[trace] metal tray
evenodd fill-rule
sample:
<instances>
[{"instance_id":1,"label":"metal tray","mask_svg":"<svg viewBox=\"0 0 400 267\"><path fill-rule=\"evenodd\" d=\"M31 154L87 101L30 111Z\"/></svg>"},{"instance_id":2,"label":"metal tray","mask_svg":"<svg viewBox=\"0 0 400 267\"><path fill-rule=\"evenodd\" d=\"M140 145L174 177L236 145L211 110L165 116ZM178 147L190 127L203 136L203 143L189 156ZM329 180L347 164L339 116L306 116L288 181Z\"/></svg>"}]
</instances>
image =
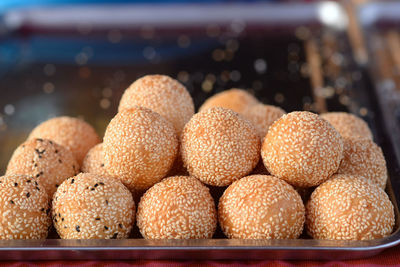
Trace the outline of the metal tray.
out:
<instances>
[{"instance_id":1,"label":"metal tray","mask_svg":"<svg viewBox=\"0 0 400 267\"><path fill-rule=\"evenodd\" d=\"M400 174L399 155L395 153L393 134L383 121L386 115L380 110L386 103L377 101L375 89L367 74L354 61L345 30L347 17L338 4L329 2L315 4L236 4L189 6L185 5L72 7L18 10L3 14L0 42L0 107L4 107L4 113L0 114L0 169L2 173L13 150L23 140L34 126L48 117L64 114L83 117L101 132L117 110L118 101L124 89L136 78L147 73L163 73L176 77L185 84L194 98L197 107L210 95L231 87L247 88L265 103L280 105L288 111L305 109L320 112L328 110L347 110L365 118L374 132L375 141L382 146L387 162L390 179L386 190L395 205L396 223L394 234L383 239L368 241L343 241L313 240L306 236L296 240L227 240L218 229L214 240L145 240L140 238L135 228L130 240L60 240L53 233L48 240L26 240L0 241L0 260L118 259L262 259L351 259L372 256L400 242L398 201ZM151 21L145 15L149 8L154 12ZM212 188L217 199L223 190ZM81 13L71 17L70 9Z\"/></svg>"}]
</instances>

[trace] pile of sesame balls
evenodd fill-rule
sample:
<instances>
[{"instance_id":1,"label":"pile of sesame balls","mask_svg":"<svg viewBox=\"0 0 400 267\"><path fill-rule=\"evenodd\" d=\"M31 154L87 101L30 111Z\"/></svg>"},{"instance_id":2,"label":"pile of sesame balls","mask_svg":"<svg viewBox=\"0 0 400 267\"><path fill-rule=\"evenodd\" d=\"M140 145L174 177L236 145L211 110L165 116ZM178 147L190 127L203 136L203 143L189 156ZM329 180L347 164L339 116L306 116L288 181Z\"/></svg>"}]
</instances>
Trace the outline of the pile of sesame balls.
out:
<instances>
[{"instance_id":1,"label":"pile of sesame balls","mask_svg":"<svg viewBox=\"0 0 400 267\"><path fill-rule=\"evenodd\" d=\"M0 177L0 239L44 239L53 225L61 239L116 239L129 238L135 223L145 239L196 239L213 237L218 223L226 237L238 239L294 239L308 235L316 239L345 240L365 240L381 238L391 234L394 226L394 207L385 191L388 174L382 150L373 140L373 136L367 124L361 119L349 113L331 112L319 115L304 111L287 113L279 107L262 104L252 95L241 89L226 90L209 98L195 115L193 100L184 86L172 78L162 75L147 75L133 82L123 95L117 113L107 127L102 141L93 128L83 120L66 116L49 119L33 129L27 140L16 149L9 162L5 176ZM214 199L209 189L215 187L221 187L225 190L219 199Z\"/></svg>"}]
</instances>

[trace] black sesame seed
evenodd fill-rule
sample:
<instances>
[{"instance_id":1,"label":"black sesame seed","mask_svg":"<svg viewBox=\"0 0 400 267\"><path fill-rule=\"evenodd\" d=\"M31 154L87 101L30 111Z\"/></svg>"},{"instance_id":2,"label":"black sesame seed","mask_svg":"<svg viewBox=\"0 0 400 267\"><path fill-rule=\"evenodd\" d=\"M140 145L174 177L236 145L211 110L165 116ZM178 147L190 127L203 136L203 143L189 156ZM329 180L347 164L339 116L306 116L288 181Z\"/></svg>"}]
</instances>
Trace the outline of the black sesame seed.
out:
<instances>
[{"instance_id":1,"label":"black sesame seed","mask_svg":"<svg viewBox=\"0 0 400 267\"><path fill-rule=\"evenodd\" d=\"M52 146L53 144L53 143L50 139L49 142Z\"/></svg>"},{"instance_id":2,"label":"black sesame seed","mask_svg":"<svg viewBox=\"0 0 400 267\"><path fill-rule=\"evenodd\" d=\"M29 183L31 182L31 181L30 179L25 182Z\"/></svg>"},{"instance_id":3,"label":"black sesame seed","mask_svg":"<svg viewBox=\"0 0 400 267\"><path fill-rule=\"evenodd\" d=\"M80 232L80 226L78 224L76 227L76 231L79 232Z\"/></svg>"},{"instance_id":4,"label":"black sesame seed","mask_svg":"<svg viewBox=\"0 0 400 267\"><path fill-rule=\"evenodd\" d=\"M15 204L13 200L10 200L11 205L12 204Z\"/></svg>"},{"instance_id":5,"label":"black sesame seed","mask_svg":"<svg viewBox=\"0 0 400 267\"><path fill-rule=\"evenodd\" d=\"M60 158L58 161L61 165L62 161Z\"/></svg>"},{"instance_id":6,"label":"black sesame seed","mask_svg":"<svg viewBox=\"0 0 400 267\"><path fill-rule=\"evenodd\" d=\"M61 215L62 214L58 213L58 217L61 217Z\"/></svg>"},{"instance_id":7,"label":"black sesame seed","mask_svg":"<svg viewBox=\"0 0 400 267\"><path fill-rule=\"evenodd\" d=\"M96 217L95 220L100 220L100 218L98 217Z\"/></svg>"},{"instance_id":8,"label":"black sesame seed","mask_svg":"<svg viewBox=\"0 0 400 267\"><path fill-rule=\"evenodd\" d=\"M46 214L49 214L50 210L50 209L49 207L46 211Z\"/></svg>"},{"instance_id":9,"label":"black sesame seed","mask_svg":"<svg viewBox=\"0 0 400 267\"><path fill-rule=\"evenodd\" d=\"M99 186L98 185L97 182L94 186L95 187Z\"/></svg>"},{"instance_id":10,"label":"black sesame seed","mask_svg":"<svg viewBox=\"0 0 400 267\"><path fill-rule=\"evenodd\" d=\"M64 221L64 218L61 218L62 221Z\"/></svg>"},{"instance_id":11,"label":"black sesame seed","mask_svg":"<svg viewBox=\"0 0 400 267\"><path fill-rule=\"evenodd\" d=\"M108 200L105 200L105 202L108 206Z\"/></svg>"},{"instance_id":12,"label":"black sesame seed","mask_svg":"<svg viewBox=\"0 0 400 267\"><path fill-rule=\"evenodd\" d=\"M35 139L40 142L43 142L43 139L39 138Z\"/></svg>"},{"instance_id":13,"label":"black sesame seed","mask_svg":"<svg viewBox=\"0 0 400 267\"><path fill-rule=\"evenodd\" d=\"M91 188L91 191L95 190L95 188Z\"/></svg>"},{"instance_id":14,"label":"black sesame seed","mask_svg":"<svg viewBox=\"0 0 400 267\"><path fill-rule=\"evenodd\" d=\"M27 199L28 198L30 197L30 193L28 192L26 195Z\"/></svg>"},{"instance_id":15,"label":"black sesame seed","mask_svg":"<svg viewBox=\"0 0 400 267\"><path fill-rule=\"evenodd\" d=\"M68 226L64 226L64 229L68 228L66 227Z\"/></svg>"},{"instance_id":16,"label":"black sesame seed","mask_svg":"<svg viewBox=\"0 0 400 267\"><path fill-rule=\"evenodd\" d=\"M55 153L57 154L59 152L56 148Z\"/></svg>"},{"instance_id":17,"label":"black sesame seed","mask_svg":"<svg viewBox=\"0 0 400 267\"><path fill-rule=\"evenodd\" d=\"M40 174L38 174L37 173L36 178L40 177Z\"/></svg>"},{"instance_id":18,"label":"black sesame seed","mask_svg":"<svg viewBox=\"0 0 400 267\"><path fill-rule=\"evenodd\" d=\"M41 208L40 211L44 212L45 209L43 208Z\"/></svg>"},{"instance_id":19,"label":"black sesame seed","mask_svg":"<svg viewBox=\"0 0 400 267\"><path fill-rule=\"evenodd\" d=\"M56 218L53 219L55 220L53 221L58 222Z\"/></svg>"},{"instance_id":20,"label":"black sesame seed","mask_svg":"<svg viewBox=\"0 0 400 267\"><path fill-rule=\"evenodd\" d=\"M103 182L99 182L100 185L104 185L104 183Z\"/></svg>"},{"instance_id":21,"label":"black sesame seed","mask_svg":"<svg viewBox=\"0 0 400 267\"><path fill-rule=\"evenodd\" d=\"M110 229L106 226L104 226L104 229L106 230Z\"/></svg>"},{"instance_id":22,"label":"black sesame seed","mask_svg":"<svg viewBox=\"0 0 400 267\"><path fill-rule=\"evenodd\" d=\"M118 232L114 233L114 235L112 237L112 239L116 239L118 235Z\"/></svg>"},{"instance_id":23,"label":"black sesame seed","mask_svg":"<svg viewBox=\"0 0 400 267\"><path fill-rule=\"evenodd\" d=\"M36 187L36 190L40 191L40 188L38 187Z\"/></svg>"},{"instance_id":24,"label":"black sesame seed","mask_svg":"<svg viewBox=\"0 0 400 267\"><path fill-rule=\"evenodd\" d=\"M71 184L73 184L75 180L73 178L71 181Z\"/></svg>"},{"instance_id":25,"label":"black sesame seed","mask_svg":"<svg viewBox=\"0 0 400 267\"><path fill-rule=\"evenodd\" d=\"M38 167L38 164L36 163L34 163L34 167Z\"/></svg>"},{"instance_id":26,"label":"black sesame seed","mask_svg":"<svg viewBox=\"0 0 400 267\"><path fill-rule=\"evenodd\" d=\"M18 183L14 183L14 186L17 187L18 185Z\"/></svg>"},{"instance_id":27,"label":"black sesame seed","mask_svg":"<svg viewBox=\"0 0 400 267\"><path fill-rule=\"evenodd\" d=\"M35 185L38 186L37 180L36 182L35 180Z\"/></svg>"},{"instance_id":28,"label":"black sesame seed","mask_svg":"<svg viewBox=\"0 0 400 267\"><path fill-rule=\"evenodd\" d=\"M123 228L122 224L117 225L121 228Z\"/></svg>"},{"instance_id":29,"label":"black sesame seed","mask_svg":"<svg viewBox=\"0 0 400 267\"><path fill-rule=\"evenodd\" d=\"M101 165L101 167L104 167L105 166L103 162Z\"/></svg>"},{"instance_id":30,"label":"black sesame seed","mask_svg":"<svg viewBox=\"0 0 400 267\"><path fill-rule=\"evenodd\" d=\"M57 184L55 184L55 187L58 188L60 186Z\"/></svg>"}]
</instances>

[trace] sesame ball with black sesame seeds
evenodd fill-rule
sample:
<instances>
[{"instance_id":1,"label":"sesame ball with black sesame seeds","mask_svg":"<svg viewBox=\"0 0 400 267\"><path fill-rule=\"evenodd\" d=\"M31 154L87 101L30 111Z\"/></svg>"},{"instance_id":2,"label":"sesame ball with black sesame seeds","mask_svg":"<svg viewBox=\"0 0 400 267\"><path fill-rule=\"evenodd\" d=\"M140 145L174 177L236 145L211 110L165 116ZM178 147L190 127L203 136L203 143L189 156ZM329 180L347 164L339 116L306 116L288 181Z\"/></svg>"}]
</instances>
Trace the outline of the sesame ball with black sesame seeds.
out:
<instances>
[{"instance_id":1,"label":"sesame ball with black sesame seeds","mask_svg":"<svg viewBox=\"0 0 400 267\"><path fill-rule=\"evenodd\" d=\"M184 126L194 114L194 103L187 89L182 84L168 76L164 75L147 75L133 82L125 91L120 101L119 107L119 111L136 106L142 106L157 112L172 124L179 136Z\"/></svg>"},{"instance_id":2,"label":"sesame ball with black sesame seeds","mask_svg":"<svg viewBox=\"0 0 400 267\"><path fill-rule=\"evenodd\" d=\"M287 113L284 110L276 106L271 105L259 104L249 106L249 107L242 112L242 115L248 119L254 125L257 130L261 140L263 139L268 131L269 127L278 119L283 115Z\"/></svg>"},{"instance_id":3,"label":"sesame ball with black sesame seeds","mask_svg":"<svg viewBox=\"0 0 400 267\"><path fill-rule=\"evenodd\" d=\"M124 110L118 113L111 121L106 130L103 145L103 150L106 170L111 175L120 179L131 191L140 190L146 190L166 176L170 169L178 153L178 142L173 125L157 113L149 109L137 106L133 108Z\"/></svg>"},{"instance_id":4,"label":"sesame ball with black sesame seeds","mask_svg":"<svg viewBox=\"0 0 400 267\"><path fill-rule=\"evenodd\" d=\"M50 215L48 213L48 209L49 205L48 196L44 188L36 178L25 175L8 175L0 177L0 239L45 239L48 234L48 230L51 225Z\"/></svg>"},{"instance_id":5,"label":"sesame ball with black sesame seeds","mask_svg":"<svg viewBox=\"0 0 400 267\"><path fill-rule=\"evenodd\" d=\"M139 202L137 214L137 224L142 235L147 239L198 239L211 238L216 230L217 222L217 214L214 202L208 188L195 178L190 176L173 176L165 179L155 185L144 194Z\"/></svg>"},{"instance_id":6,"label":"sesame ball with black sesame seeds","mask_svg":"<svg viewBox=\"0 0 400 267\"><path fill-rule=\"evenodd\" d=\"M104 162L103 143L100 143L95 146L89 150L89 151L85 157L81 168L83 173L91 173L103 175L109 175L107 171L106 170Z\"/></svg>"},{"instance_id":7,"label":"sesame ball with black sesame seeds","mask_svg":"<svg viewBox=\"0 0 400 267\"><path fill-rule=\"evenodd\" d=\"M352 114L344 112L329 112L321 114L321 117L326 120L333 125L338 132L344 137L352 137L373 139L372 133L366 122L362 119Z\"/></svg>"},{"instance_id":8,"label":"sesame ball with black sesame seeds","mask_svg":"<svg viewBox=\"0 0 400 267\"><path fill-rule=\"evenodd\" d=\"M317 115L309 112L292 112L284 115L272 125L264 139L261 151L264 164L271 174L280 178L295 186L302 187L310 187L319 185L330 177L337 171L341 160L343 156L343 140L339 133L328 122Z\"/></svg>"},{"instance_id":9,"label":"sesame ball with black sesame seeds","mask_svg":"<svg viewBox=\"0 0 400 267\"><path fill-rule=\"evenodd\" d=\"M375 183L380 187L384 189L385 188L388 176L385 159L381 148L370 139L366 138L344 138L344 156L337 172L339 174L359 175L370 180Z\"/></svg>"},{"instance_id":10,"label":"sesame ball with black sesame seeds","mask_svg":"<svg viewBox=\"0 0 400 267\"><path fill-rule=\"evenodd\" d=\"M260 157L260 139L253 125L246 119L232 110L219 107L215 107L196 114L192 118L186 125L182 134L181 151L184 163L191 175L194 176L204 183L215 186L226 186L250 173L257 164Z\"/></svg>"},{"instance_id":11,"label":"sesame ball with black sesame seeds","mask_svg":"<svg viewBox=\"0 0 400 267\"><path fill-rule=\"evenodd\" d=\"M393 206L384 190L361 176L341 175L334 175L333 177L315 189L310 198L306 206L306 225L307 231L314 239L347 240L368 240L381 238L390 235L392 232L395 220Z\"/></svg>"},{"instance_id":12,"label":"sesame ball with black sesame seeds","mask_svg":"<svg viewBox=\"0 0 400 267\"><path fill-rule=\"evenodd\" d=\"M248 92L242 89L233 88L228 90L223 91L212 96L205 101L199 109L199 112L205 111L207 109L215 107L220 107L230 109L238 113L243 113L249 106L255 105L259 103L257 99L252 95Z\"/></svg>"},{"instance_id":13,"label":"sesame ball with black sesame seeds","mask_svg":"<svg viewBox=\"0 0 400 267\"><path fill-rule=\"evenodd\" d=\"M81 173L76 176L64 181L59 187L53 198L52 207L52 215L53 223L58 233L62 239L118 239L127 238L132 228L135 218L135 204L131 193L118 179L106 176L88 173Z\"/></svg>"},{"instance_id":14,"label":"sesame ball with black sesame seeds","mask_svg":"<svg viewBox=\"0 0 400 267\"><path fill-rule=\"evenodd\" d=\"M239 239L294 239L299 237L302 232L305 219L305 210L303 202L300 196L292 186L280 179L272 176L264 175L251 175L243 178L235 182L228 187L220 199L218 209L219 222L223 231L228 238Z\"/></svg>"},{"instance_id":15,"label":"sesame ball with black sesame seeds","mask_svg":"<svg viewBox=\"0 0 400 267\"><path fill-rule=\"evenodd\" d=\"M78 164L72 152L69 150L51 140L34 138L23 143L15 150L8 164L7 168L6 175L15 174L23 174L37 178L45 189L48 195L50 201L57 188L64 180L78 174Z\"/></svg>"},{"instance_id":16,"label":"sesame ball with black sesame seeds","mask_svg":"<svg viewBox=\"0 0 400 267\"><path fill-rule=\"evenodd\" d=\"M96 144L100 143L100 139L93 127L83 120L76 118L63 116L50 119L42 123L32 130L28 138L28 139L39 138L50 139L70 150L74 155L80 167L81 166L84 158L88 151Z\"/></svg>"}]
</instances>

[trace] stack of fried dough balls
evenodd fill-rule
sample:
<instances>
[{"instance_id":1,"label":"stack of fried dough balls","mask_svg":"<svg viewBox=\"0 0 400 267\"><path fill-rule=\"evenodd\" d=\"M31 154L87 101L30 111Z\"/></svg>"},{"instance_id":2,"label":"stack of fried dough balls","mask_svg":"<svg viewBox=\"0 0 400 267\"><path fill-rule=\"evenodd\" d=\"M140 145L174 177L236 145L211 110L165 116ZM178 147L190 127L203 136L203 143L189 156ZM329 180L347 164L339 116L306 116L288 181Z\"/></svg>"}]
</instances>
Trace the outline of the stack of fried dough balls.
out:
<instances>
[{"instance_id":1,"label":"stack of fried dough balls","mask_svg":"<svg viewBox=\"0 0 400 267\"><path fill-rule=\"evenodd\" d=\"M184 85L166 75L147 75L133 82L124 92L118 110L106 128L102 141L92 127L82 120L69 117L53 118L36 127L25 142L17 148L8 165L7 176L0 178L1 215L8 220L0 223L0 239L31 238L45 238L51 221L60 237L66 239L110 239L128 238L135 223L145 239L205 239L214 237L218 223L226 237L234 239L295 239L307 234L316 239L360 240L380 238L391 234L394 226L394 207L384 190L388 176L383 151L373 140L372 132L362 119L344 112L333 112L320 115L305 111L287 112L279 107L262 103L248 91L235 88L218 93L206 100L195 115L193 100Z\"/></svg>"}]
</instances>

